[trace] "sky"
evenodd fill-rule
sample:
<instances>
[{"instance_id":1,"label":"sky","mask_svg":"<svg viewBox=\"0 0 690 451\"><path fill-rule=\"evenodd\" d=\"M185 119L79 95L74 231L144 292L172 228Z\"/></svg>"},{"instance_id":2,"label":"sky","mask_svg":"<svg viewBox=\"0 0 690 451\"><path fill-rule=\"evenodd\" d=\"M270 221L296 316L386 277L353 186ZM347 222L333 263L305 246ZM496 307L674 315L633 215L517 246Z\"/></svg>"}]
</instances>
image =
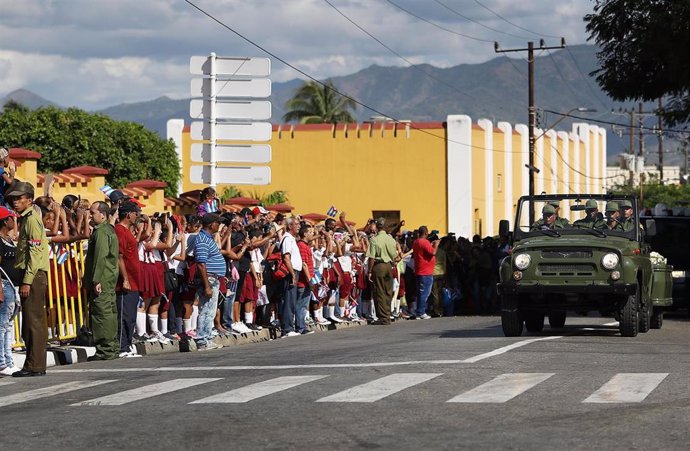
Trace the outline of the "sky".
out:
<instances>
[{"instance_id":1,"label":"sky","mask_svg":"<svg viewBox=\"0 0 690 451\"><path fill-rule=\"evenodd\" d=\"M189 97L191 75L189 57L214 52L219 56L266 57L265 53L203 14L183 0L0 0L0 97L22 87L60 105L95 110L126 102L138 102L164 96L175 98ZM353 0L189 0L233 30L317 79L354 73L373 64L388 66L408 66L406 62L356 27L353 22L409 61L447 67L468 63L480 63L495 58L493 42L498 41L503 48L524 47L529 39L538 42L541 35L548 45L558 45L560 35L571 45L586 43L584 15L593 11L593 0ZM306 77L273 58L271 80L279 82Z\"/></svg>"}]
</instances>

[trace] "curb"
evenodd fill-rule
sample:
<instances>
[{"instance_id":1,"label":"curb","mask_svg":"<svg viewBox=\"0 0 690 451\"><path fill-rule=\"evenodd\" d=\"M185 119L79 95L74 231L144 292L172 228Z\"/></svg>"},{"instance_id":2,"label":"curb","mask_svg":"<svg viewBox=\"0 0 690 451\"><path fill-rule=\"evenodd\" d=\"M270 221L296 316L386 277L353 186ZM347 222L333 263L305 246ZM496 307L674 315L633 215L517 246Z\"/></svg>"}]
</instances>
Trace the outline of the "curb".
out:
<instances>
[{"instance_id":1,"label":"curb","mask_svg":"<svg viewBox=\"0 0 690 451\"><path fill-rule=\"evenodd\" d=\"M90 347L66 345L67 346L50 346L47 351L47 367L67 365L86 362L87 358L95 354L95 347ZM239 346L253 343L266 342L280 338L280 329L272 327L265 327L261 330L229 337L217 337L213 338L214 343L227 347ZM169 344L155 343L139 343L135 344L138 353L143 356L148 355L154 355L178 352L197 352L195 340L190 340L185 337L181 340ZM363 321L345 321L340 323L325 325L314 324L307 328L318 333L359 327L368 325ZM13 352L12 356L15 364L21 368L26 358L25 352Z\"/></svg>"}]
</instances>

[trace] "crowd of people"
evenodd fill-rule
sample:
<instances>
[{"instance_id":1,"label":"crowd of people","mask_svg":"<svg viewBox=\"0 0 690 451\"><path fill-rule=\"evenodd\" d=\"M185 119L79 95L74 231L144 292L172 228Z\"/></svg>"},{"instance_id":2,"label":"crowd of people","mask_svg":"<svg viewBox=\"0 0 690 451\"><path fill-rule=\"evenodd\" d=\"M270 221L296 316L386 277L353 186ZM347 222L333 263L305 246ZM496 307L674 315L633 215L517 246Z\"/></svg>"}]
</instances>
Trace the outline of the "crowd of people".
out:
<instances>
[{"instance_id":1,"label":"crowd of people","mask_svg":"<svg viewBox=\"0 0 690 451\"><path fill-rule=\"evenodd\" d=\"M45 325L47 284L51 283L48 260L58 258L58 245L87 239L83 281L67 281L68 290L85 289L96 353L90 360L138 357L135 343L193 340L200 351L222 347L213 337L252 333L266 327L274 328L281 338L313 333L315 324L325 325L347 321L367 321L373 325L387 325L398 319L419 319L460 314L491 314L497 310L495 291L499 263L508 253L508 240L474 237L470 240L449 234L444 236L423 226L407 232L404 221L389 224L382 218L371 219L357 231L344 212L316 224L299 216L269 212L259 205L236 213L223 212L213 187L203 189L195 214L175 215L165 213L143 214L139 203L119 190L108 191L107 200L91 202L69 194L60 203L48 196L35 197L31 184L10 181L3 197L9 208L0 207L0 264L3 287L0 305L0 374L21 377L45 374L47 333ZM21 303L22 335L28 356L22 370L14 366L11 353L13 318Z\"/></svg>"}]
</instances>

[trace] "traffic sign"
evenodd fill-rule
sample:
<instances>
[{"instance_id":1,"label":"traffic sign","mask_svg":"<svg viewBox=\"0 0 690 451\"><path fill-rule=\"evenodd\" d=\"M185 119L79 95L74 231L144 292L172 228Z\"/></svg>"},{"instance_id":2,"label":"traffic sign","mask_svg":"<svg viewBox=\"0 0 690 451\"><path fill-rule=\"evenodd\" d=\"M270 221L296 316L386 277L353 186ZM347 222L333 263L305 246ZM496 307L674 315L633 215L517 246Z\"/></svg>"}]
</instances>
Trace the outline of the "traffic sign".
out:
<instances>
[{"instance_id":1,"label":"traffic sign","mask_svg":"<svg viewBox=\"0 0 690 451\"><path fill-rule=\"evenodd\" d=\"M253 122L239 123L239 122L225 123L219 122L215 124L216 140L258 141L270 141L272 136L272 125L268 122ZM191 140L210 140L212 125L208 122L194 121L191 125Z\"/></svg>"},{"instance_id":2,"label":"traffic sign","mask_svg":"<svg viewBox=\"0 0 690 451\"><path fill-rule=\"evenodd\" d=\"M235 119L258 120L267 120L271 118L271 103L268 101L229 101L225 102L215 102L215 117L218 119ZM210 117L211 100L193 99L190 104L190 116L195 119Z\"/></svg>"},{"instance_id":3,"label":"traffic sign","mask_svg":"<svg viewBox=\"0 0 690 451\"><path fill-rule=\"evenodd\" d=\"M255 145L217 145L215 149L216 153L216 161L221 162L250 163L270 163L272 155L272 150L270 145L266 144L259 144ZM195 143L191 147L191 160L195 162L206 162L210 161L211 153L211 144Z\"/></svg>"},{"instance_id":4,"label":"traffic sign","mask_svg":"<svg viewBox=\"0 0 690 451\"><path fill-rule=\"evenodd\" d=\"M271 96L271 80L266 78L253 78L255 79L227 80L217 79L215 82L215 95L221 97L236 97L259 98L265 98ZM211 80L208 78L193 78L191 81L191 97L198 97L211 98Z\"/></svg>"},{"instance_id":5,"label":"traffic sign","mask_svg":"<svg viewBox=\"0 0 690 451\"><path fill-rule=\"evenodd\" d=\"M243 57L216 57L215 72L218 75L228 75L240 77L266 77L270 75L271 64L269 58ZM209 75L211 70L211 57L205 56L192 56L190 60L190 73L197 75Z\"/></svg>"},{"instance_id":6,"label":"traffic sign","mask_svg":"<svg viewBox=\"0 0 690 451\"><path fill-rule=\"evenodd\" d=\"M267 166L229 167L224 167L220 166L215 168L215 179L217 184L236 184L259 185L266 185L271 183L271 168ZM207 184L211 184L211 176L212 166L192 165L190 168L190 179L192 183Z\"/></svg>"}]
</instances>

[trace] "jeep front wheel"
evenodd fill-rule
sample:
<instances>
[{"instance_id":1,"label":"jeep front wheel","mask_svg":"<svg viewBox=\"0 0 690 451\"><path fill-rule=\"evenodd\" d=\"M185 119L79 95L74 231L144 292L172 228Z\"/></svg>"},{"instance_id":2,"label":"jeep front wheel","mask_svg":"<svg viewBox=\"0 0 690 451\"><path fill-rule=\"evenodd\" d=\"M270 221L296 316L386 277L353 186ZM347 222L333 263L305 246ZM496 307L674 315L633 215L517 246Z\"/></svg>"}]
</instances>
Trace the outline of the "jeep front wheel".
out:
<instances>
[{"instance_id":1,"label":"jeep front wheel","mask_svg":"<svg viewBox=\"0 0 690 451\"><path fill-rule=\"evenodd\" d=\"M619 321L619 329L622 337L635 337L638 333L638 328L640 320L639 315L639 284L636 288L635 293L628 296L624 299L619 311L620 320Z\"/></svg>"},{"instance_id":2,"label":"jeep front wheel","mask_svg":"<svg viewBox=\"0 0 690 451\"><path fill-rule=\"evenodd\" d=\"M502 327L505 337L511 337L520 336L523 331L523 321L518 306L518 300L516 296L504 295L501 298L501 313Z\"/></svg>"}]
</instances>

